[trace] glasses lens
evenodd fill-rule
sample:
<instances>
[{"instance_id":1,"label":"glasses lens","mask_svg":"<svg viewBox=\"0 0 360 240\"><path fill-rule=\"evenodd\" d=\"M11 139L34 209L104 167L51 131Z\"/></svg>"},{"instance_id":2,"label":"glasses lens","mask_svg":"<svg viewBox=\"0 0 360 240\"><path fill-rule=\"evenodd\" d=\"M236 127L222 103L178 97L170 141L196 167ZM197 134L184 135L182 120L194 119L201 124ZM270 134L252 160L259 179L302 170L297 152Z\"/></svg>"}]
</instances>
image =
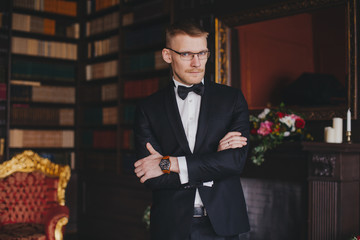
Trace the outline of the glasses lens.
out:
<instances>
[{"instance_id":1,"label":"glasses lens","mask_svg":"<svg viewBox=\"0 0 360 240\"><path fill-rule=\"evenodd\" d=\"M187 60L189 61L193 59L196 54L200 60L204 60L208 58L210 56L210 52L208 51L204 51L202 52L197 53L185 52L180 54L180 56L183 60Z\"/></svg>"}]
</instances>

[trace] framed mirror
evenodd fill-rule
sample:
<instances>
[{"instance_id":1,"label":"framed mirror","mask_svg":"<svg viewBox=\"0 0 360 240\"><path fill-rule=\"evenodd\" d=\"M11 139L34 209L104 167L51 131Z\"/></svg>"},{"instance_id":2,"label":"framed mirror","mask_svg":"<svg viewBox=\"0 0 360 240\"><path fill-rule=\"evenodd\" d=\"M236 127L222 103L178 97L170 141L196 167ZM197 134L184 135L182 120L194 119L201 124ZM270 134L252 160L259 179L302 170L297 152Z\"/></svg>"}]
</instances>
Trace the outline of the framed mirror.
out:
<instances>
[{"instance_id":1,"label":"framed mirror","mask_svg":"<svg viewBox=\"0 0 360 240\"><path fill-rule=\"evenodd\" d=\"M215 21L215 78L217 82L241 88L248 102L250 111L259 111L268 106L276 106L283 102L289 107L303 114L307 120L328 120L334 117L346 117L347 108L351 109L353 120L358 118L358 86L357 11L358 0L317 0L303 1L286 1L259 8L243 10L231 15L220 17Z\"/></svg>"}]
</instances>

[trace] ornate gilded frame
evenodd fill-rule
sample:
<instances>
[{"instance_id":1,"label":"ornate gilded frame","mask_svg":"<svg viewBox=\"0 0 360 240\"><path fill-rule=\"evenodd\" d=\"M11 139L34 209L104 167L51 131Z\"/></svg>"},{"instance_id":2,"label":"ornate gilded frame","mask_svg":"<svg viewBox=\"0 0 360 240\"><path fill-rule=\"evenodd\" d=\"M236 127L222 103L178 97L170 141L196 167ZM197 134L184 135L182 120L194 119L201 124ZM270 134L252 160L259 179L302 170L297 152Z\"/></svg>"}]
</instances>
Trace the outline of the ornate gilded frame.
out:
<instances>
[{"instance_id":1,"label":"ornate gilded frame","mask_svg":"<svg viewBox=\"0 0 360 240\"><path fill-rule=\"evenodd\" d=\"M231 47L227 38L230 34L227 34L232 27L265 20L287 16L323 8L342 5L346 6L347 24L347 48L348 74L347 78L348 84L348 106L351 110L353 119L357 119L359 114L358 105L358 58L357 39L358 35L357 28L357 7L359 4L359 0L301 0L297 1L288 1L269 5L265 7L241 11L229 16L222 17L216 20L215 33L215 76L216 82L229 85L231 82L228 58L228 53ZM324 108L313 109L301 109L300 112L309 120L329 120L336 116L346 118L346 109Z\"/></svg>"}]
</instances>

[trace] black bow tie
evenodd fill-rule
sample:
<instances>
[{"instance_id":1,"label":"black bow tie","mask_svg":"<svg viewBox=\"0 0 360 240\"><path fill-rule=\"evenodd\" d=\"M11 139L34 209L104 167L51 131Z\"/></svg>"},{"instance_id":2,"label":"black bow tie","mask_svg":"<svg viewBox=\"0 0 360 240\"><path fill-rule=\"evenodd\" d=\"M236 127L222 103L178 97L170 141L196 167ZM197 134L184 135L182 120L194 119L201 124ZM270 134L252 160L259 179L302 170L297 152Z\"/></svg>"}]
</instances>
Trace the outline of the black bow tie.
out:
<instances>
[{"instance_id":1,"label":"black bow tie","mask_svg":"<svg viewBox=\"0 0 360 240\"><path fill-rule=\"evenodd\" d=\"M187 97L188 93L192 91L197 94L202 96L204 92L204 87L203 83L198 83L200 84L196 84L191 87L179 86L178 87L178 93L179 97L183 100Z\"/></svg>"}]
</instances>

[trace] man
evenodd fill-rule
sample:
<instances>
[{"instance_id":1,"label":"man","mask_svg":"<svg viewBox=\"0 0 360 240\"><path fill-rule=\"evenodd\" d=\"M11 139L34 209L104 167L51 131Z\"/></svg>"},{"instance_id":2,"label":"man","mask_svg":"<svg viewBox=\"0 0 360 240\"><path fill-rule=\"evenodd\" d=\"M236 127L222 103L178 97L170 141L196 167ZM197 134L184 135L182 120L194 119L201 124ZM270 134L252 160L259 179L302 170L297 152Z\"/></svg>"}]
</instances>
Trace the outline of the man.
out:
<instances>
[{"instance_id":1,"label":"man","mask_svg":"<svg viewBox=\"0 0 360 240\"><path fill-rule=\"evenodd\" d=\"M210 54L207 47L207 39L208 33L195 23L189 22L183 22L170 26L166 32L166 47L162 52L163 59L172 66L173 79L168 87L157 92L140 103L137 109L135 125L135 142L138 160L135 164L135 172L142 182L153 190L153 201L151 211L151 238L155 240L216 239L239 239L239 234L249 231L248 218L240 178L247 154L247 138L249 134L249 121L247 104L241 92L236 89L214 83L204 79L205 65Z\"/></svg>"}]
</instances>

